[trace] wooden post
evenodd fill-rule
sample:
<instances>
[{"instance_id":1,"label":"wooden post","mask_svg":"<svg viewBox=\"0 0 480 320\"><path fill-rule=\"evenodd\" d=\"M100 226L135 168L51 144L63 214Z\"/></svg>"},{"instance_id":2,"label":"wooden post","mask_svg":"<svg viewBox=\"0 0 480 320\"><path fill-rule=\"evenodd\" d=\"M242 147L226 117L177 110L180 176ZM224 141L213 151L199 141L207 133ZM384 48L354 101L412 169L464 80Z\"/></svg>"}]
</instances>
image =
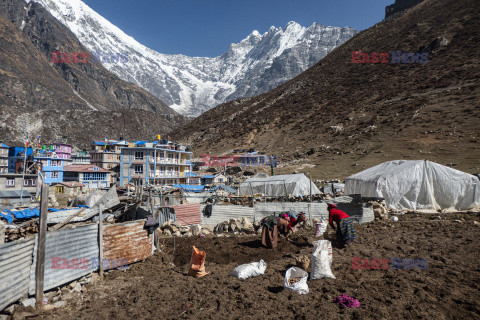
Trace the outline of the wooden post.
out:
<instances>
[{"instance_id":1,"label":"wooden post","mask_svg":"<svg viewBox=\"0 0 480 320\"><path fill-rule=\"evenodd\" d=\"M48 202L48 193L49 187L47 184L43 184L41 188L40 218L39 227L37 247L37 258L35 274L36 284L35 297L36 295L36 308L41 309L43 305L44 274L45 268L45 250L46 242L47 224Z\"/></svg>"},{"instance_id":2,"label":"wooden post","mask_svg":"<svg viewBox=\"0 0 480 320\"><path fill-rule=\"evenodd\" d=\"M139 179L140 193L140 206L144 205L143 204L143 181L141 184Z\"/></svg>"},{"instance_id":3,"label":"wooden post","mask_svg":"<svg viewBox=\"0 0 480 320\"><path fill-rule=\"evenodd\" d=\"M99 231L98 229L99 235L99 270L100 280L102 280L102 282L104 278L103 269L103 221L102 212L102 208L100 205L99 210Z\"/></svg>"}]
</instances>

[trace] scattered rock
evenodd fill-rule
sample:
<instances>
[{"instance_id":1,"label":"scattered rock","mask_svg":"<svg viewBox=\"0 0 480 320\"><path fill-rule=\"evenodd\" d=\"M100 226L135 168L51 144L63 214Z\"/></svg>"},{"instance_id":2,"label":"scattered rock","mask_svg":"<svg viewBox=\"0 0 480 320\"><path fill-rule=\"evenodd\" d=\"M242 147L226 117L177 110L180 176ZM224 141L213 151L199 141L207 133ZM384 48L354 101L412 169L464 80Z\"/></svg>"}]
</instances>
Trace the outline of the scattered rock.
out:
<instances>
[{"instance_id":1,"label":"scattered rock","mask_svg":"<svg viewBox=\"0 0 480 320\"><path fill-rule=\"evenodd\" d=\"M65 301L60 301L53 303L53 305L60 308L66 306L67 304L67 302Z\"/></svg>"},{"instance_id":2,"label":"scattered rock","mask_svg":"<svg viewBox=\"0 0 480 320\"><path fill-rule=\"evenodd\" d=\"M4 312L11 315L12 314L14 313L15 305L12 305L7 308L2 311Z\"/></svg>"},{"instance_id":3,"label":"scattered rock","mask_svg":"<svg viewBox=\"0 0 480 320\"><path fill-rule=\"evenodd\" d=\"M177 237L181 237L181 232L177 230L178 231L173 232L173 236Z\"/></svg>"},{"instance_id":4,"label":"scattered rock","mask_svg":"<svg viewBox=\"0 0 480 320\"><path fill-rule=\"evenodd\" d=\"M172 234L170 230L166 229L163 231L163 234L167 236L171 236Z\"/></svg>"},{"instance_id":5,"label":"scattered rock","mask_svg":"<svg viewBox=\"0 0 480 320\"><path fill-rule=\"evenodd\" d=\"M191 232L193 236L199 236L202 231L202 227L200 225L196 225L194 226L190 229L190 233Z\"/></svg>"},{"instance_id":6,"label":"scattered rock","mask_svg":"<svg viewBox=\"0 0 480 320\"><path fill-rule=\"evenodd\" d=\"M185 237L191 237L193 234L190 232L188 232L182 235Z\"/></svg>"},{"instance_id":7,"label":"scattered rock","mask_svg":"<svg viewBox=\"0 0 480 320\"><path fill-rule=\"evenodd\" d=\"M0 320L9 320L10 318L10 316L5 314L0 314Z\"/></svg>"},{"instance_id":8,"label":"scattered rock","mask_svg":"<svg viewBox=\"0 0 480 320\"><path fill-rule=\"evenodd\" d=\"M453 222L463 223L463 221L461 220L454 220Z\"/></svg>"},{"instance_id":9,"label":"scattered rock","mask_svg":"<svg viewBox=\"0 0 480 320\"><path fill-rule=\"evenodd\" d=\"M20 301L21 305L25 307L26 307L30 306L34 308L35 307L36 299L34 298L28 298L30 299L25 299Z\"/></svg>"},{"instance_id":10,"label":"scattered rock","mask_svg":"<svg viewBox=\"0 0 480 320\"><path fill-rule=\"evenodd\" d=\"M474 221L473 224L479 226L480 226L480 222L478 221Z\"/></svg>"}]
</instances>

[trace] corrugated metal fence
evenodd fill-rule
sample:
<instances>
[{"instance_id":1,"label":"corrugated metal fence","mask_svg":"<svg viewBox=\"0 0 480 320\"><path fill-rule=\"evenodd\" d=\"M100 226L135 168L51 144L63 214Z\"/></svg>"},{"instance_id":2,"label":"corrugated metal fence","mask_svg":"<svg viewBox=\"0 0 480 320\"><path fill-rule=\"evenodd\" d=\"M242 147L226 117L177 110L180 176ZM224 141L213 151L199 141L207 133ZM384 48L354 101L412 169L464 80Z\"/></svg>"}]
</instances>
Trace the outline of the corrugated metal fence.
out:
<instances>
[{"instance_id":1,"label":"corrugated metal fence","mask_svg":"<svg viewBox=\"0 0 480 320\"><path fill-rule=\"evenodd\" d=\"M35 240L33 238L28 240L18 240L13 242L5 243L0 245L0 311L10 304L27 295L30 278L30 272L32 268L33 260L33 253L35 244Z\"/></svg>"},{"instance_id":2,"label":"corrugated metal fence","mask_svg":"<svg viewBox=\"0 0 480 320\"><path fill-rule=\"evenodd\" d=\"M91 273L98 269L99 263L98 224L91 224L74 228L47 232L45 254L45 268L44 291L57 287ZM28 239L24 239L2 244L0 244L0 310L28 294L35 294L35 272L37 244L37 237ZM105 270L119 265L108 263L114 259L116 263L120 260L130 263L142 260L152 255L153 251L153 235L148 235L147 231L143 229L144 220L104 226L104 259L106 259Z\"/></svg>"},{"instance_id":3,"label":"corrugated metal fence","mask_svg":"<svg viewBox=\"0 0 480 320\"><path fill-rule=\"evenodd\" d=\"M202 205L200 209L202 213L201 219L203 225L207 225L214 226L222 222L232 219L237 219L243 217L249 218L253 223L254 213L254 207L231 205L212 205L212 215L208 218L203 215L203 211L206 205Z\"/></svg>"},{"instance_id":4,"label":"corrugated metal fence","mask_svg":"<svg viewBox=\"0 0 480 320\"><path fill-rule=\"evenodd\" d=\"M72 281L90 273L98 269L98 264L93 263L99 255L98 238L98 224L92 224L90 225L69 229L60 230L47 233L45 252L44 290L48 290ZM35 267L31 269L30 279L29 294L33 295L35 292ZM37 243L35 243L33 266L36 266L36 260Z\"/></svg>"}]
</instances>

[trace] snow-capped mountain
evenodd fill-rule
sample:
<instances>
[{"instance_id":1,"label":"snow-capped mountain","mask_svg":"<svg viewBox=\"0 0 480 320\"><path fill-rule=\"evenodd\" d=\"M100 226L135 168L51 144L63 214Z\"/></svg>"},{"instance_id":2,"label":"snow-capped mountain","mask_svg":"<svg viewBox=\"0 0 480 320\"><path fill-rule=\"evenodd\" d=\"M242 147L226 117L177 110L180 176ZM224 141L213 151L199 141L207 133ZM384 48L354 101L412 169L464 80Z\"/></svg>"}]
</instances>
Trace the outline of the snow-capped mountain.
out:
<instances>
[{"instance_id":1,"label":"snow-capped mountain","mask_svg":"<svg viewBox=\"0 0 480 320\"><path fill-rule=\"evenodd\" d=\"M220 56L212 58L162 54L144 46L105 19L80 0L34 0L42 5L56 18L65 25L77 36L81 43L93 53L101 52L111 54L101 61L107 69L126 81L133 82L151 93L178 112L188 116L196 116L221 103L238 98L256 95L272 89L299 74L327 55L330 51L355 35L357 31L348 27L342 28L325 26L315 23L307 29L295 22L290 22L283 28L272 27L263 34L255 31L239 43L231 44L229 50ZM125 56L123 63L108 62L108 57Z\"/></svg>"}]
</instances>

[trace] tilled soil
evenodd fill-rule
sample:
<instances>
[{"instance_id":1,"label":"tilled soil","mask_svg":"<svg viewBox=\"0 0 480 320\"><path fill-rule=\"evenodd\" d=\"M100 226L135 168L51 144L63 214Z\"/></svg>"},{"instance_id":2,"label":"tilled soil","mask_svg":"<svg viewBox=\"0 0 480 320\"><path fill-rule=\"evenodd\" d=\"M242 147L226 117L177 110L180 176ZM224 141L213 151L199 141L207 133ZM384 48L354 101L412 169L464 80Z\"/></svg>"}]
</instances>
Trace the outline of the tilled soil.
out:
<instances>
[{"instance_id":1,"label":"tilled soil","mask_svg":"<svg viewBox=\"0 0 480 320\"><path fill-rule=\"evenodd\" d=\"M477 242L480 237L480 226L474 225L472 218L478 219L478 215L465 215L466 222L453 222L459 215L440 221L429 220L424 217L402 216L399 222L380 221L357 227L358 237L355 243L346 249L333 248L333 263L332 270L336 278L308 281L310 294L304 295L283 288L285 271L295 263L295 256L313 253L313 231L306 230L295 237L293 243L280 239L278 249L272 250L261 247L259 236L235 236L223 238L206 238L196 237L175 239L174 267L169 267L168 261L170 257L157 253L146 261L133 265L126 271L115 270L107 274L104 283L90 284L80 299L70 301L66 307L42 313L35 319L282 319L480 319L480 249ZM391 260L387 269L352 270L352 256L364 259L390 259L396 257L407 259L428 259L428 269L392 269ZM265 275L243 280L228 275L237 265L263 259L268 263ZM209 274L202 278L191 278L187 274L193 245L206 252L206 270ZM362 303L359 308L342 308L332 300L343 293L356 298ZM173 239L163 240L169 250L173 249Z\"/></svg>"}]
</instances>

